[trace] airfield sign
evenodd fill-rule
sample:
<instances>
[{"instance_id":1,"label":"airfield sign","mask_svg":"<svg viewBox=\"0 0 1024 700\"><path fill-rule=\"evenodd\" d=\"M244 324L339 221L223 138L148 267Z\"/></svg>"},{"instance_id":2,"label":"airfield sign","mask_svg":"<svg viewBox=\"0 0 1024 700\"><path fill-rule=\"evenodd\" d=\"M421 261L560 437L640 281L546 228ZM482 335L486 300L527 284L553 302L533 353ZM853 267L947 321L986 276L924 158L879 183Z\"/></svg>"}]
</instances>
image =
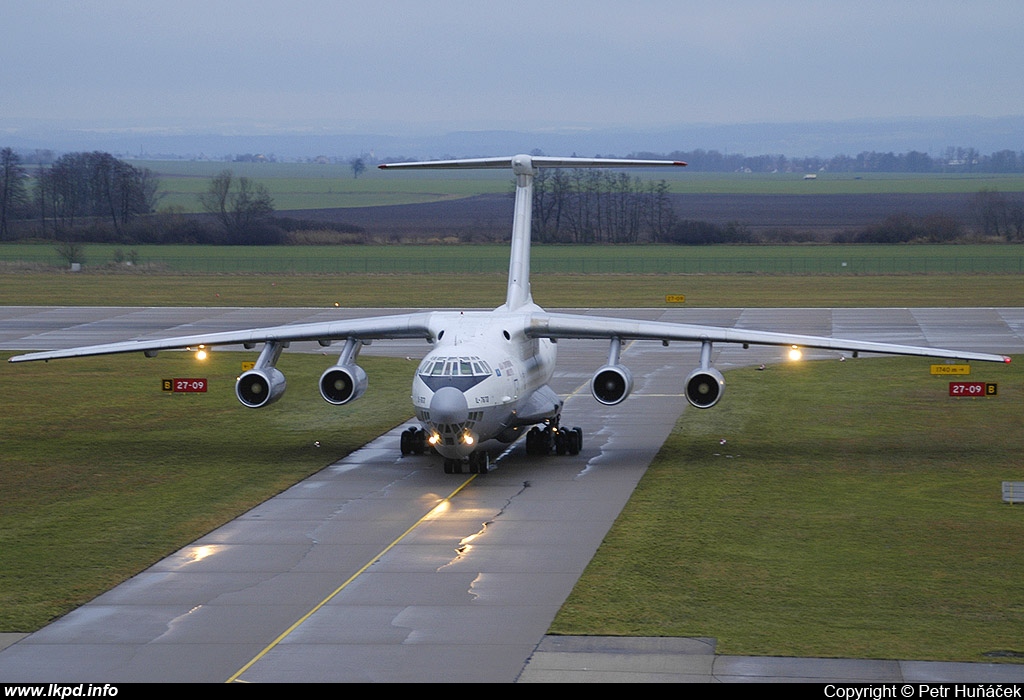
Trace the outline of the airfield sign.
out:
<instances>
[{"instance_id":1,"label":"airfield sign","mask_svg":"<svg viewBox=\"0 0 1024 700\"><path fill-rule=\"evenodd\" d=\"M968 364L932 364L930 373L933 375L970 375L971 371L971 366Z\"/></svg>"},{"instance_id":2,"label":"airfield sign","mask_svg":"<svg viewBox=\"0 0 1024 700\"><path fill-rule=\"evenodd\" d=\"M949 383L949 396L954 397L989 397L998 395L998 387L997 383L976 382L954 381Z\"/></svg>"},{"instance_id":3,"label":"airfield sign","mask_svg":"<svg viewBox=\"0 0 1024 700\"><path fill-rule=\"evenodd\" d=\"M176 378L162 380L163 391L167 392L182 393L203 393L207 392L208 383L206 378Z\"/></svg>"}]
</instances>

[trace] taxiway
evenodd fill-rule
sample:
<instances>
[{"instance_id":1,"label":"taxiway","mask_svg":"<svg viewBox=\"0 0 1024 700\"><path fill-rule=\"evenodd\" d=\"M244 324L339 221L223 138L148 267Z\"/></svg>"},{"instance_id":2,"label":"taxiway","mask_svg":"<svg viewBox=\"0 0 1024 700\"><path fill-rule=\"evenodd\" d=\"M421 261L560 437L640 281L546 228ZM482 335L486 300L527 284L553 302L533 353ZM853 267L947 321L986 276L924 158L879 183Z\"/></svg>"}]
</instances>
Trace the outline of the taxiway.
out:
<instances>
[{"instance_id":1,"label":"taxiway","mask_svg":"<svg viewBox=\"0 0 1024 700\"><path fill-rule=\"evenodd\" d=\"M603 407L590 397L586 383L608 355L606 342L562 341L554 389L567 397L563 424L583 427L584 448L578 457L529 458L519 443L501 455L493 473L471 478L443 474L438 459L399 456L401 426L37 632L0 651L0 680L7 682L333 682L494 682L570 680L714 680L815 679L900 680L968 672L946 666L841 666L715 657L712 640L691 640L699 652L654 645L630 650L617 641L545 639L549 624L683 410L682 381L698 360L696 346L632 342L622 355L637 380L633 395L619 406ZM594 313L1012 353L1024 353L1024 309L602 309ZM0 349L31 350L326 319L340 314L375 315L388 310L0 307ZM715 346L718 369L779 360L779 350L731 347ZM419 357L429 346L420 342L375 343L364 352ZM961 665L989 680L1024 680L1020 666ZM839 357L834 353L812 353L811 358Z\"/></svg>"}]
</instances>

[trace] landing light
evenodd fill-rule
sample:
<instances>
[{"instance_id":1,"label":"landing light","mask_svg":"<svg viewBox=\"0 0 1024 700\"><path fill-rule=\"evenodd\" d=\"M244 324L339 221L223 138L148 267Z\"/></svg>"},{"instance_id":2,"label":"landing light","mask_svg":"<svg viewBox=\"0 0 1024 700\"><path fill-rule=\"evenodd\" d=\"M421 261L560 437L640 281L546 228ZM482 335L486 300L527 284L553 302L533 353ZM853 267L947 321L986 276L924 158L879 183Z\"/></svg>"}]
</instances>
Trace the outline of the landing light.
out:
<instances>
[{"instance_id":1,"label":"landing light","mask_svg":"<svg viewBox=\"0 0 1024 700\"><path fill-rule=\"evenodd\" d=\"M465 433L462 438L465 445L472 445L476 442L474 436L470 433Z\"/></svg>"},{"instance_id":2,"label":"landing light","mask_svg":"<svg viewBox=\"0 0 1024 700\"><path fill-rule=\"evenodd\" d=\"M195 358L200 361L205 361L208 357L208 353L204 345L200 345L197 350L195 354Z\"/></svg>"},{"instance_id":3,"label":"landing light","mask_svg":"<svg viewBox=\"0 0 1024 700\"><path fill-rule=\"evenodd\" d=\"M432 433L428 438L427 442L432 446L439 444L441 440L440 435L436 433Z\"/></svg>"},{"instance_id":4,"label":"landing light","mask_svg":"<svg viewBox=\"0 0 1024 700\"><path fill-rule=\"evenodd\" d=\"M790 361L798 361L802 359L802 352L798 346L792 346L788 354Z\"/></svg>"}]
</instances>

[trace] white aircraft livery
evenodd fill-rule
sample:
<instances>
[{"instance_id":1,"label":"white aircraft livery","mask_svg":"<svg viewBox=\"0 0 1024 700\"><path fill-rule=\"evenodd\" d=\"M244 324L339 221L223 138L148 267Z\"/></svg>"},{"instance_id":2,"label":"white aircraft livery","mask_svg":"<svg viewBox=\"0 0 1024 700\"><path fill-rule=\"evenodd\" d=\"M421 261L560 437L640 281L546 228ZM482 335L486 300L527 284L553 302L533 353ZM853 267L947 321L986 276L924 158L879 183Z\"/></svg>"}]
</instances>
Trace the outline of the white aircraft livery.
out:
<instances>
[{"instance_id":1,"label":"white aircraft livery","mask_svg":"<svg viewBox=\"0 0 1024 700\"><path fill-rule=\"evenodd\" d=\"M725 384L722 374L711 366L712 345L716 342L800 347L967 360L1009 362L1010 357L983 353L732 328L550 313L533 303L530 287L530 256L533 179L540 168L607 168L685 166L675 161L571 158L518 155L511 157L382 164L380 169L509 168L517 180L506 300L502 306L487 312L434 311L193 335L156 340L129 341L15 356L10 363L131 352L153 356L159 351L223 345L263 346L254 367L239 376L234 390L244 407L263 408L282 398L287 380L275 365L282 351L291 342L316 340L323 346L344 343L338 361L321 375L318 388L325 401L340 406L360 398L367 388L367 373L356 363L362 346L374 340L423 338L432 345L412 379L412 404L419 426L401 433L401 454L419 454L432 449L443 457L445 473L488 472L488 454L480 445L491 439L510 444L525 433L528 454L577 454L584 440L580 429L560 426L563 401L549 386L556 360L557 339L606 339L609 343L607 363L595 371L590 384L593 397L602 404L615 405L627 399L634 383L629 369L620 362L621 344L628 340L688 341L701 344L699 365L686 377L685 394L691 406L704 409L714 406L722 396Z\"/></svg>"}]
</instances>

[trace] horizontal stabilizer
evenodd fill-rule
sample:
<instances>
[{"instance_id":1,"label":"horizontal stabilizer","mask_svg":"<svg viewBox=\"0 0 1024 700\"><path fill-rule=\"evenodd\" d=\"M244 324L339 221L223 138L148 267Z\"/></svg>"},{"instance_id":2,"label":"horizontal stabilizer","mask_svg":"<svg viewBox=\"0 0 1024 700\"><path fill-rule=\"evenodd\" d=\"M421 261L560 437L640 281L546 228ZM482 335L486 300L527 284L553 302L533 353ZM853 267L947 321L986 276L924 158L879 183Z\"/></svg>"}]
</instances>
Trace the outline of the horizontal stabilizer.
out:
<instances>
[{"instance_id":1,"label":"horizontal stabilizer","mask_svg":"<svg viewBox=\"0 0 1024 700\"><path fill-rule=\"evenodd\" d=\"M683 167L688 165L682 161L594 158L557 157L519 155L507 157L462 159L382 164L377 167L381 169L509 169L516 170L521 167L532 168L634 168L674 166Z\"/></svg>"}]
</instances>

